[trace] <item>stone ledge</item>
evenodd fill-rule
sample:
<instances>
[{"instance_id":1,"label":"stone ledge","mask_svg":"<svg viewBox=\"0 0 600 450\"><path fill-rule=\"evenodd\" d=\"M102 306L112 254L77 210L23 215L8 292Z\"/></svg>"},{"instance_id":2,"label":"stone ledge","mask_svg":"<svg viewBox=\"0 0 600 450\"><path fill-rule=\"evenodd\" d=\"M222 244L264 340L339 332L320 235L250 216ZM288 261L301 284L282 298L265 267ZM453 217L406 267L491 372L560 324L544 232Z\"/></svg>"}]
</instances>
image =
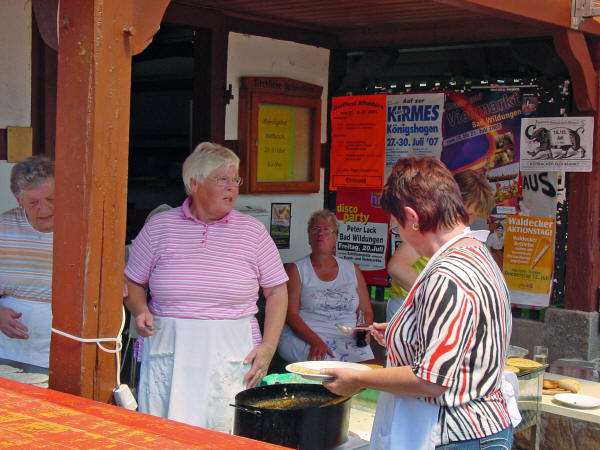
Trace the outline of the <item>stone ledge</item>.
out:
<instances>
[{"instance_id":1,"label":"stone ledge","mask_svg":"<svg viewBox=\"0 0 600 450\"><path fill-rule=\"evenodd\" d=\"M547 308L545 315L545 334L544 339L549 349L549 357L551 361L561 358L576 358L589 360L600 357L599 312L586 312L556 308Z\"/></svg>"}]
</instances>

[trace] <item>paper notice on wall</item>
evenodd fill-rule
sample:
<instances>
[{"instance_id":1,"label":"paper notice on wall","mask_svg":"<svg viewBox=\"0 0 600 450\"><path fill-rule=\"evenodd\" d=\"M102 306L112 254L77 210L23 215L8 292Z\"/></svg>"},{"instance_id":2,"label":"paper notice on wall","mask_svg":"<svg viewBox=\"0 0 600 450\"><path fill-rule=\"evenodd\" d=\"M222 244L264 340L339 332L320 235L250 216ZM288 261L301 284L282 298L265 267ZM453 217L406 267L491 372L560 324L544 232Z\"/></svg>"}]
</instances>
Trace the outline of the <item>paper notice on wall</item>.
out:
<instances>
[{"instance_id":1,"label":"paper notice on wall","mask_svg":"<svg viewBox=\"0 0 600 450\"><path fill-rule=\"evenodd\" d=\"M292 108L280 105L259 104L258 125L257 179L257 180L267 182L286 180L291 177L294 164L295 142L295 115Z\"/></svg>"},{"instance_id":2,"label":"paper notice on wall","mask_svg":"<svg viewBox=\"0 0 600 450\"><path fill-rule=\"evenodd\" d=\"M336 216L338 220L339 230L336 255L341 258L349 260L358 265L363 272L368 284L387 285L386 261L388 237L388 228L389 216L380 208L380 193L361 190L343 190L337 191L336 200Z\"/></svg>"},{"instance_id":3,"label":"paper notice on wall","mask_svg":"<svg viewBox=\"0 0 600 450\"><path fill-rule=\"evenodd\" d=\"M363 96L333 97L332 101L331 122L331 162L330 189L335 190L339 188L362 189L381 189L383 185L384 175L385 143L386 95L367 95Z\"/></svg>"},{"instance_id":4,"label":"paper notice on wall","mask_svg":"<svg viewBox=\"0 0 600 450\"><path fill-rule=\"evenodd\" d=\"M554 118L523 118L521 126L521 171L554 171L577 172L592 172L594 117L556 117Z\"/></svg>"},{"instance_id":5,"label":"paper notice on wall","mask_svg":"<svg viewBox=\"0 0 600 450\"><path fill-rule=\"evenodd\" d=\"M442 149L442 122L444 102L444 93L428 94L415 94L387 95L386 150L386 168L392 167L399 159L411 156L433 156L439 159Z\"/></svg>"},{"instance_id":6,"label":"paper notice on wall","mask_svg":"<svg viewBox=\"0 0 600 450\"><path fill-rule=\"evenodd\" d=\"M508 286L511 291L511 302L518 305L540 307L548 307L552 284L554 263L555 233L556 221L553 217L510 215L505 220L504 250L503 261L503 272Z\"/></svg>"}]
</instances>

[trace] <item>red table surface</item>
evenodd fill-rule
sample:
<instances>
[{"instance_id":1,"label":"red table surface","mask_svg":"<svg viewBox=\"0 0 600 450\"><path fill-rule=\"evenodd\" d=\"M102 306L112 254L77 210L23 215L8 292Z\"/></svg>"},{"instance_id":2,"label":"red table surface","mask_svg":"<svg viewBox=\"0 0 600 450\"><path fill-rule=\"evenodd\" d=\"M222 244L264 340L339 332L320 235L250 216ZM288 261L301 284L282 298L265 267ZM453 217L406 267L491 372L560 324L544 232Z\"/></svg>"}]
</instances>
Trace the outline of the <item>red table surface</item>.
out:
<instances>
[{"instance_id":1,"label":"red table surface","mask_svg":"<svg viewBox=\"0 0 600 450\"><path fill-rule=\"evenodd\" d=\"M136 448L168 450L189 448L210 449L218 450L223 449L283 449L278 446L196 427L128 410L76 396L0 378L0 448L27 449L43 448L98 449L116 448L120 450Z\"/></svg>"}]
</instances>

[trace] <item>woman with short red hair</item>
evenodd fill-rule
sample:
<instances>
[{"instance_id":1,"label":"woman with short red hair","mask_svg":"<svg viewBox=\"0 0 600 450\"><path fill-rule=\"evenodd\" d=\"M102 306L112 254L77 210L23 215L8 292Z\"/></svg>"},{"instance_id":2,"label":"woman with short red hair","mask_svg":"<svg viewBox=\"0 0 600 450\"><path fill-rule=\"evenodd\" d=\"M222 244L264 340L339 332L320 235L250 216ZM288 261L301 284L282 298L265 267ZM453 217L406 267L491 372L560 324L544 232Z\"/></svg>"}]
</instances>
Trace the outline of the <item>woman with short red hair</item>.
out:
<instances>
[{"instance_id":1,"label":"woman with short red hair","mask_svg":"<svg viewBox=\"0 0 600 450\"><path fill-rule=\"evenodd\" d=\"M467 226L469 219L457 185L448 169L438 160L427 157L401 159L395 166L383 190L382 207L391 214L401 238L415 249L417 253L430 259L413 286L401 308L386 327L373 326L372 334L385 345L387 352L387 367L366 372L343 369L328 369L322 371L334 377L324 385L337 394L346 395L366 387L382 390L372 434L371 449L512 448L512 429L505 401L501 392L501 380L511 328L511 319L509 295L503 276L485 245L488 231L471 231Z\"/></svg>"}]
</instances>

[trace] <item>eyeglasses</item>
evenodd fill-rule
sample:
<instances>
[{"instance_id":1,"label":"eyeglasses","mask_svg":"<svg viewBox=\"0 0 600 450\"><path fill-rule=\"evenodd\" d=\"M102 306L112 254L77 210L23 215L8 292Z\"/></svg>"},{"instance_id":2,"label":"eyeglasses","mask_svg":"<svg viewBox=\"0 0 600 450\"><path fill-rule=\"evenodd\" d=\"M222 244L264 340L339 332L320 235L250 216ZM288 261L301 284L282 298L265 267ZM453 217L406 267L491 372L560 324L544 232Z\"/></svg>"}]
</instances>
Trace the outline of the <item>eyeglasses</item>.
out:
<instances>
[{"instance_id":1,"label":"eyeglasses","mask_svg":"<svg viewBox=\"0 0 600 450\"><path fill-rule=\"evenodd\" d=\"M209 177L219 186L224 187L229 185L240 186L243 182L243 178L239 177L230 178L228 177Z\"/></svg>"},{"instance_id":2,"label":"eyeglasses","mask_svg":"<svg viewBox=\"0 0 600 450\"><path fill-rule=\"evenodd\" d=\"M316 227L311 227L309 230L310 234L316 234L321 233L324 235L331 235L337 232L336 231L336 230L332 228L328 227L322 227L314 226Z\"/></svg>"}]
</instances>

